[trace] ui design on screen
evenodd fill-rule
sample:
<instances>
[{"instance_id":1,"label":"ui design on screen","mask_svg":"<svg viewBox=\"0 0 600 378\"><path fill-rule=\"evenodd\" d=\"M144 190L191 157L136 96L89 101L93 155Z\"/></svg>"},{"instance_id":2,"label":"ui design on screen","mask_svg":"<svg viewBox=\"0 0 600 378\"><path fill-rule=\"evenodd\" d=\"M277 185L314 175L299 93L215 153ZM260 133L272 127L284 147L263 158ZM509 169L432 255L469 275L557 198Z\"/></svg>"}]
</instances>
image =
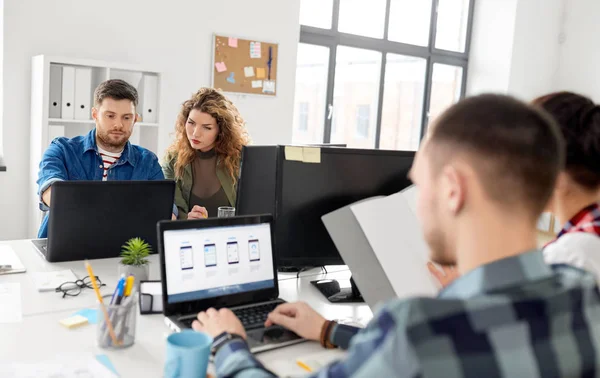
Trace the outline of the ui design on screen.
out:
<instances>
[{"instance_id":1,"label":"ui design on screen","mask_svg":"<svg viewBox=\"0 0 600 378\"><path fill-rule=\"evenodd\" d=\"M165 265L167 285L167 302L172 303L204 299L250 291L265 289L274 287L273 257L270 224L264 224L221 227L203 229L173 230L164 232Z\"/></svg>"}]
</instances>

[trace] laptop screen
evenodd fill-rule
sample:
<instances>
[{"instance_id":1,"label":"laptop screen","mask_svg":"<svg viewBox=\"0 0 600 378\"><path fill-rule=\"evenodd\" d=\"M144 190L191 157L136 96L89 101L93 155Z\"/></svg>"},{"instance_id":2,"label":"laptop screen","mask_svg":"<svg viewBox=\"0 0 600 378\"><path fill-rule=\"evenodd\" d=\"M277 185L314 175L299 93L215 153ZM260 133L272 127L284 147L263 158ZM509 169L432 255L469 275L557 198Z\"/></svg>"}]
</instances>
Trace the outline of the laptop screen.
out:
<instances>
[{"instance_id":1,"label":"laptop screen","mask_svg":"<svg viewBox=\"0 0 600 378\"><path fill-rule=\"evenodd\" d=\"M164 248L167 294L167 303L175 303L199 300L271 288L275 288L270 223L260 224L164 231Z\"/></svg>"}]
</instances>

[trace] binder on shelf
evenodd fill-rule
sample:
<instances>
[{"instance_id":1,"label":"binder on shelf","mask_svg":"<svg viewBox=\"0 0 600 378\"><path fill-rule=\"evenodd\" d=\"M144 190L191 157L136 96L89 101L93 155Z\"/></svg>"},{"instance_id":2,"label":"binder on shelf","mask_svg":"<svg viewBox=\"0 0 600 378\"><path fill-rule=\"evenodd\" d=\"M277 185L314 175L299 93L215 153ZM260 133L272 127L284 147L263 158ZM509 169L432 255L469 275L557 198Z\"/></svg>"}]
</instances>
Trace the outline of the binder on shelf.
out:
<instances>
[{"instance_id":1,"label":"binder on shelf","mask_svg":"<svg viewBox=\"0 0 600 378\"><path fill-rule=\"evenodd\" d=\"M157 123L157 109L158 87L158 77L154 75L144 75L142 82L142 94L143 98L142 105L142 122L147 123Z\"/></svg>"},{"instance_id":2,"label":"binder on shelf","mask_svg":"<svg viewBox=\"0 0 600 378\"><path fill-rule=\"evenodd\" d=\"M52 64L50 65L49 90L49 118L61 118L61 109L62 105L61 101L62 85L62 67L58 65Z\"/></svg>"},{"instance_id":3,"label":"binder on shelf","mask_svg":"<svg viewBox=\"0 0 600 378\"><path fill-rule=\"evenodd\" d=\"M64 119L74 119L75 82L75 68L66 66L62 68L62 95L61 118Z\"/></svg>"},{"instance_id":4,"label":"binder on shelf","mask_svg":"<svg viewBox=\"0 0 600 378\"><path fill-rule=\"evenodd\" d=\"M91 68L78 68L75 69L75 99L74 118L78 120L87 120L91 119L91 86L92 72Z\"/></svg>"},{"instance_id":5,"label":"binder on shelf","mask_svg":"<svg viewBox=\"0 0 600 378\"><path fill-rule=\"evenodd\" d=\"M52 140L53 140L58 137L62 137L65 136L65 126L61 125L49 125L48 145Z\"/></svg>"}]
</instances>

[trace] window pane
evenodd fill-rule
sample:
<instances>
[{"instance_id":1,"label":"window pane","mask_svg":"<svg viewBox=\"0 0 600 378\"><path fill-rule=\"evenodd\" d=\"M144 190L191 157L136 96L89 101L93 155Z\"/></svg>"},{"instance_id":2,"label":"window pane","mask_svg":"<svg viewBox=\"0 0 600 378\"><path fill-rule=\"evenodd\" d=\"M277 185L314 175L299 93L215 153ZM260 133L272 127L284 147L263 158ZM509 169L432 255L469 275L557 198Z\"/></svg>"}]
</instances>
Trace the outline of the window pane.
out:
<instances>
[{"instance_id":1,"label":"window pane","mask_svg":"<svg viewBox=\"0 0 600 378\"><path fill-rule=\"evenodd\" d=\"M435 63L433 66L432 83L430 104L429 113L429 123L433 120L449 107L459 101L461 93L463 68L460 67Z\"/></svg>"},{"instance_id":2,"label":"window pane","mask_svg":"<svg viewBox=\"0 0 600 378\"><path fill-rule=\"evenodd\" d=\"M300 24L303 25L327 29L331 29L332 25L333 0L301 0L300 15Z\"/></svg>"},{"instance_id":3,"label":"window pane","mask_svg":"<svg viewBox=\"0 0 600 378\"><path fill-rule=\"evenodd\" d=\"M329 56L329 48L301 43L298 47L296 79L294 115L293 122L293 143L323 143L323 134L326 103L327 80Z\"/></svg>"},{"instance_id":4,"label":"window pane","mask_svg":"<svg viewBox=\"0 0 600 378\"><path fill-rule=\"evenodd\" d=\"M438 49L460 52L465 52L466 34L468 21L470 0L439 0L437 16L437 25L435 47Z\"/></svg>"},{"instance_id":5,"label":"window pane","mask_svg":"<svg viewBox=\"0 0 600 378\"><path fill-rule=\"evenodd\" d=\"M399 42L421 46L428 46L429 38L432 0L391 0L390 17L389 21L388 36L388 40Z\"/></svg>"},{"instance_id":6,"label":"window pane","mask_svg":"<svg viewBox=\"0 0 600 378\"><path fill-rule=\"evenodd\" d=\"M364 148L374 148L376 127L379 84L379 80L381 68L381 53L375 51L339 46L337 50L335 83L334 88L334 103L331 139L331 143L346 143L349 147Z\"/></svg>"},{"instance_id":7,"label":"window pane","mask_svg":"<svg viewBox=\"0 0 600 378\"><path fill-rule=\"evenodd\" d=\"M340 32L348 33L358 35L375 38L383 38L384 30L385 16L386 0L340 0L340 10L338 28Z\"/></svg>"},{"instance_id":8,"label":"window pane","mask_svg":"<svg viewBox=\"0 0 600 378\"><path fill-rule=\"evenodd\" d=\"M425 83L426 67L427 63L425 59L392 54L387 54L382 114L382 121L380 143L380 148L385 149L410 150L417 150L419 146L421 130Z\"/></svg>"}]
</instances>

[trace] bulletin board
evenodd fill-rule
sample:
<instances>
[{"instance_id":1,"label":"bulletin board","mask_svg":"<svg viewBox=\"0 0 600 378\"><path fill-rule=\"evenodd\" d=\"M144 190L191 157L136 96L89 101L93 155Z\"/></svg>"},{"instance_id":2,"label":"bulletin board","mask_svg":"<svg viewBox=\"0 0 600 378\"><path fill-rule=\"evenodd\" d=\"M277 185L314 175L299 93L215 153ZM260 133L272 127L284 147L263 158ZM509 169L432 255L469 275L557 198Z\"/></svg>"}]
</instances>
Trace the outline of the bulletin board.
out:
<instances>
[{"instance_id":1,"label":"bulletin board","mask_svg":"<svg viewBox=\"0 0 600 378\"><path fill-rule=\"evenodd\" d=\"M272 96L276 96L277 70L278 44L232 37L215 35L214 39L212 87L228 92Z\"/></svg>"}]
</instances>

